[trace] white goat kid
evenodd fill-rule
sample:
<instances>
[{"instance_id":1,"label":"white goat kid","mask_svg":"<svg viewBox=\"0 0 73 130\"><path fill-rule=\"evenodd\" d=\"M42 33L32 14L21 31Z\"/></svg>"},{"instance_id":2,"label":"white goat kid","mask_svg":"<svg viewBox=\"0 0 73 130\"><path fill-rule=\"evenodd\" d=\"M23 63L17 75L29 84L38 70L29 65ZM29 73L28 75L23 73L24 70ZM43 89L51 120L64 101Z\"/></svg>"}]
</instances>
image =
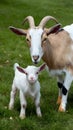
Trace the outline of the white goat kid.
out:
<instances>
[{"instance_id":1,"label":"white goat kid","mask_svg":"<svg viewBox=\"0 0 73 130\"><path fill-rule=\"evenodd\" d=\"M14 100L16 93L17 88L20 92L20 103L21 105L20 118L23 119L25 118L25 112L27 103L26 100L26 96L28 95L32 97L34 99L35 103L37 116L41 117L42 116L40 106L40 84L38 80L38 76L39 72L40 72L45 68L45 64L44 64L39 67L32 66L28 66L28 67L24 69L20 67L17 63L15 63L14 68L15 72L15 76L13 81L10 99L9 105L9 109L12 109L14 106Z\"/></svg>"},{"instance_id":2,"label":"white goat kid","mask_svg":"<svg viewBox=\"0 0 73 130\"><path fill-rule=\"evenodd\" d=\"M36 27L34 21L33 17L31 16L29 16L24 19L24 23L26 21L28 21L30 25L30 28L26 30L22 29L19 29L11 26L10 29L15 33L19 35L25 35L29 46L30 48L30 52L32 60L34 63L38 63L40 61L41 57L46 63L50 72L58 77L58 81L59 93L58 101L56 102L60 103L59 111L64 111L66 110L67 98L69 89L73 79L73 24L67 26L62 29L60 23L59 25L57 21L54 17L50 16L45 16L41 21L39 25L39 26ZM46 23L50 20L52 20L56 22L57 24L54 26L50 28L45 28ZM65 78L62 77L62 73L64 73L66 74Z\"/></svg>"}]
</instances>

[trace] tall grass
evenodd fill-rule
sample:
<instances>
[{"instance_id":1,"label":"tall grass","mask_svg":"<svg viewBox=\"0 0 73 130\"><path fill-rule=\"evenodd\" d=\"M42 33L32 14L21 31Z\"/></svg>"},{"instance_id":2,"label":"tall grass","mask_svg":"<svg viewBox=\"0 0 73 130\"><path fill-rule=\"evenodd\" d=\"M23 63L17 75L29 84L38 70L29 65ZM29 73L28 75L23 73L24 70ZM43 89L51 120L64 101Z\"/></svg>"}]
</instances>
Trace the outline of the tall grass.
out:
<instances>
[{"instance_id":1,"label":"tall grass","mask_svg":"<svg viewBox=\"0 0 73 130\"><path fill-rule=\"evenodd\" d=\"M35 108L34 104L31 99L27 99L28 103L26 113L26 119L22 120L19 119L20 104L19 102L18 93L15 102L15 107L12 112L8 110L8 106L12 81L14 76L13 65L16 61L17 62L22 66L26 67L28 64L32 64L28 47L26 43L25 38L19 36L19 37L11 32L8 28L11 24L12 25L16 27L26 28L30 25L27 24L23 26L22 27L22 22L25 17L29 15L32 15L35 19L36 25L39 24L40 20L45 16L47 15L51 15L57 18L59 22L63 24L63 26L67 24L69 24L73 22L73 1L67 0L66 1L62 0L43 0L45 1L39 0L30 0L32 1L26 0L11 0L13 1L7 0L4 0L0 1L0 130L50 130L73 130L73 91L72 84L69 94L67 108L68 112L64 113L59 113L58 110L58 106L56 105L56 101L58 93L57 85L56 83L56 79L52 78L49 77L46 71L43 71L39 77L39 78L41 85L41 108L43 117L38 119L35 112Z\"/></svg>"}]
</instances>

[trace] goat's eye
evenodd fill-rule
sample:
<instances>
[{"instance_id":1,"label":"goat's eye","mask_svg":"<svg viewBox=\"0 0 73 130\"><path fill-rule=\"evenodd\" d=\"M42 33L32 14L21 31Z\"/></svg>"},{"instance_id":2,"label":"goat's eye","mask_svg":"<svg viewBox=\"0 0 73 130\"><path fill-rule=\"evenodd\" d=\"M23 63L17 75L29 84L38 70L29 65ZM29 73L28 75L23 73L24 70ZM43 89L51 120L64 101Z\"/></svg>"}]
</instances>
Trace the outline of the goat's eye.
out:
<instances>
[{"instance_id":1,"label":"goat's eye","mask_svg":"<svg viewBox=\"0 0 73 130\"><path fill-rule=\"evenodd\" d=\"M38 74L38 72L35 73Z\"/></svg>"},{"instance_id":2,"label":"goat's eye","mask_svg":"<svg viewBox=\"0 0 73 130\"><path fill-rule=\"evenodd\" d=\"M26 37L27 42L29 42L31 41L27 38Z\"/></svg>"},{"instance_id":3,"label":"goat's eye","mask_svg":"<svg viewBox=\"0 0 73 130\"><path fill-rule=\"evenodd\" d=\"M28 75L27 71L26 74L27 75Z\"/></svg>"}]
</instances>

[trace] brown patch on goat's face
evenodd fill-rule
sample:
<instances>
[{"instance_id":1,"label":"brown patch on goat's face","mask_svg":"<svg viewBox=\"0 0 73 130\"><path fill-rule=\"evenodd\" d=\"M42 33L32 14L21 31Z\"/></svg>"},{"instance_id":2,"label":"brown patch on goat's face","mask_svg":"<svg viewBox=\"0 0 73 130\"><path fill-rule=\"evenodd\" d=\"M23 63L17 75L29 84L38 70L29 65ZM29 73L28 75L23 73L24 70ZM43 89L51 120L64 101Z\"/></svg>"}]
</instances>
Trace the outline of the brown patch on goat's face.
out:
<instances>
[{"instance_id":1,"label":"brown patch on goat's face","mask_svg":"<svg viewBox=\"0 0 73 130\"><path fill-rule=\"evenodd\" d=\"M46 43L48 39L47 33L44 29L44 33L43 33L41 38L42 40L40 41L42 41L41 45L42 47L45 46Z\"/></svg>"},{"instance_id":2,"label":"brown patch on goat's face","mask_svg":"<svg viewBox=\"0 0 73 130\"><path fill-rule=\"evenodd\" d=\"M26 37L26 40L29 47L31 46L31 35L30 37L29 32Z\"/></svg>"}]
</instances>

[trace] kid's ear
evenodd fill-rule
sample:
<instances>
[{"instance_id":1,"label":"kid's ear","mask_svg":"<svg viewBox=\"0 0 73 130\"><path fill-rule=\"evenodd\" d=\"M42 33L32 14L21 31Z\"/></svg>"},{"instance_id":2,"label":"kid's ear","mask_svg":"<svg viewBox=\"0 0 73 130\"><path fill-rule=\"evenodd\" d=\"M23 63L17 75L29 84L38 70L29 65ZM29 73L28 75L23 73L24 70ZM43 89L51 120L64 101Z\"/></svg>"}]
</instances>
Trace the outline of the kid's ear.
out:
<instances>
[{"instance_id":1,"label":"kid's ear","mask_svg":"<svg viewBox=\"0 0 73 130\"><path fill-rule=\"evenodd\" d=\"M16 28L12 26L9 26L9 29L13 32L19 35L25 35L26 37L27 31L27 30Z\"/></svg>"},{"instance_id":2,"label":"kid's ear","mask_svg":"<svg viewBox=\"0 0 73 130\"><path fill-rule=\"evenodd\" d=\"M39 72L40 72L45 69L46 65L46 63L42 64L39 68Z\"/></svg>"},{"instance_id":3,"label":"kid's ear","mask_svg":"<svg viewBox=\"0 0 73 130\"><path fill-rule=\"evenodd\" d=\"M22 68L18 66L17 65L18 72L19 70L22 74L23 73L27 75L27 72Z\"/></svg>"}]
</instances>

